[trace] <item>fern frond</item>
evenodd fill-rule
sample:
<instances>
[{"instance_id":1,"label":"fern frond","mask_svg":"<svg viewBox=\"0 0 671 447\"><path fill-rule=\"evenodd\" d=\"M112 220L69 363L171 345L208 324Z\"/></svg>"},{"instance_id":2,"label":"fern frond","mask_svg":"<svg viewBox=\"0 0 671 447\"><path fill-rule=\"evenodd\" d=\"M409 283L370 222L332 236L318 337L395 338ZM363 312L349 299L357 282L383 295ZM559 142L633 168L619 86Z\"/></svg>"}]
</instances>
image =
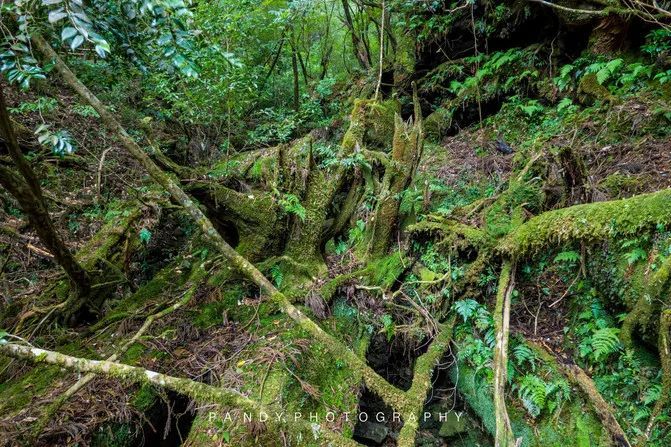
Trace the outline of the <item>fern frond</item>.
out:
<instances>
[{"instance_id":1,"label":"fern frond","mask_svg":"<svg viewBox=\"0 0 671 447\"><path fill-rule=\"evenodd\" d=\"M468 321L475 313L476 309L479 307L479 303L472 299L466 299L455 302L453 306L455 311L463 318L464 322Z\"/></svg>"},{"instance_id":2,"label":"fern frond","mask_svg":"<svg viewBox=\"0 0 671 447\"><path fill-rule=\"evenodd\" d=\"M538 417L545 406L547 394L547 384L539 377L535 375L527 374L520 382L518 394L529 414L534 418Z\"/></svg>"},{"instance_id":3,"label":"fern frond","mask_svg":"<svg viewBox=\"0 0 671 447\"><path fill-rule=\"evenodd\" d=\"M618 337L620 330L619 328L606 327L595 331L592 336L592 345L594 352L595 359L598 360L604 358L618 350L620 346L620 341Z\"/></svg>"}]
</instances>

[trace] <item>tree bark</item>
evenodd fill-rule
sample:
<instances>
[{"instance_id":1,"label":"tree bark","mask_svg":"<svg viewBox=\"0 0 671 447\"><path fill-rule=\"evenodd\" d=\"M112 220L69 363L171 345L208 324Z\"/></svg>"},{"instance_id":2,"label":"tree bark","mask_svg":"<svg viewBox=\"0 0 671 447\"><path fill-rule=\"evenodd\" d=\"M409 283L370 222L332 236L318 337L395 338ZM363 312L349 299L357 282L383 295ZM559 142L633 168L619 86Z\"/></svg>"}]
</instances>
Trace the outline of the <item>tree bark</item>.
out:
<instances>
[{"instance_id":1,"label":"tree bark","mask_svg":"<svg viewBox=\"0 0 671 447\"><path fill-rule=\"evenodd\" d=\"M390 161L386 167L382 183L382 189L372 224L368 252L368 257L377 257L385 255L389 249L395 232L398 228L399 218L399 209L403 192L411 183L422 153L423 139L422 119L418 96L415 88L414 96L415 110L415 122L409 125L402 121L399 115L395 116L394 134Z\"/></svg>"},{"instance_id":2,"label":"tree bark","mask_svg":"<svg viewBox=\"0 0 671 447\"><path fill-rule=\"evenodd\" d=\"M295 111L298 112L300 107L300 95L299 78L299 74L297 60L297 51L294 44L292 42L291 49L292 50L291 57L293 77L293 106Z\"/></svg>"},{"instance_id":3,"label":"tree bark","mask_svg":"<svg viewBox=\"0 0 671 447\"><path fill-rule=\"evenodd\" d=\"M345 23L350 32L354 54L362 69L367 70L371 69L371 58L365 44L357 33L354 24L349 3L348 0L342 0L343 10L344 11Z\"/></svg>"}]
</instances>

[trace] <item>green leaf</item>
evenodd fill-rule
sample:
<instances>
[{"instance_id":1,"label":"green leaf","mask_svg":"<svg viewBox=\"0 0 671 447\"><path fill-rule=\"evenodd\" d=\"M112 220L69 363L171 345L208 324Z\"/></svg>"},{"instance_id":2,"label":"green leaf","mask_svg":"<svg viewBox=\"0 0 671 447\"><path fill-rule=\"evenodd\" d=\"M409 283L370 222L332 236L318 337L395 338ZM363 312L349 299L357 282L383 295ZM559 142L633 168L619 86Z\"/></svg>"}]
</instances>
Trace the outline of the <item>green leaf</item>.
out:
<instances>
[{"instance_id":1,"label":"green leaf","mask_svg":"<svg viewBox=\"0 0 671 447\"><path fill-rule=\"evenodd\" d=\"M78 48L84 41L84 37L81 35L77 35L72 41L70 45L71 49L74 50Z\"/></svg>"},{"instance_id":2,"label":"green leaf","mask_svg":"<svg viewBox=\"0 0 671 447\"><path fill-rule=\"evenodd\" d=\"M454 303L453 307L456 312L463 318L465 322L474 315L476 310L479 306L478 302L472 299L467 299L463 300L460 300Z\"/></svg>"},{"instance_id":3,"label":"green leaf","mask_svg":"<svg viewBox=\"0 0 671 447\"><path fill-rule=\"evenodd\" d=\"M64 41L73 37L77 35L77 31L75 28L71 27L64 27L61 33L61 37L62 41Z\"/></svg>"},{"instance_id":4,"label":"green leaf","mask_svg":"<svg viewBox=\"0 0 671 447\"><path fill-rule=\"evenodd\" d=\"M65 12L63 8L59 8L59 9L49 12L48 17L48 21L51 23L55 23L61 20L66 17L67 17L67 13Z\"/></svg>"},{"instance_id":5,"label":"green leaf","mask_svg":"<svg viewBox=\"0 0 671 447\"><path fill-rule=\"evenodd\" d=\"M139 235L141 242L145 243L145 244L149 242L152 236L152 235L151 231L146 228L142 228L139 233Z\"/></svg>"},{"instance_id":6,"label":"green leaf","mask_svg":"<svg viewBox=\"0 0 671 447\"><path fill-rule=\"evenodd\" d=\"M594 355L596 360L604 358L618 350L620 346L618 335L620 331L618 328L607 327L595 331L592 337L592 347L594 351Z\"/></svg>"},{"instance_id":7,"label":"green leaf","mask_svg":"<svg viewBox=\"0 0 671 447\"><path fill-rule=\"evenodd\" d=\"M640 248L635 248L635 249L625 254L624 256L627 261L628 264L631 265L639 261L641 261L647 259L648 255L646 251Z\"/></svg>"},{"instance_id":8,"label":"green leaf","mask_svg":"<svg viewBox=\"0 0 671 447\"><path fill-rule=\"evenodd\" d=\"M560 252L554 259L555 264L556 263L565 262L572 263L576 262L580 260L580 254L574 251L563 251L565 252Z\"/></svg>"}]
</instances>

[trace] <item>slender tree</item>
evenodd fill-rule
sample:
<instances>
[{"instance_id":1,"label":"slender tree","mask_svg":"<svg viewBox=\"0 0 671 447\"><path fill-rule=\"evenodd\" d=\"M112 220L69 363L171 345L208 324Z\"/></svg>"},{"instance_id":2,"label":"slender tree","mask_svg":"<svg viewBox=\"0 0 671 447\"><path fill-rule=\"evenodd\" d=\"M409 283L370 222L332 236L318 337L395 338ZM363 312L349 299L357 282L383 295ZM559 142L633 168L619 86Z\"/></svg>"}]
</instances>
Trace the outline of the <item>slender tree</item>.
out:
<instances>
[{"instance_id":1,"label":"slender tree","mask_svg":"<svg viewBox=\"0 0 671 447\"><path fill-rule=\"evenodd\" d=\"M66 245L53 224L37 177L28 162L23 155L11 123L6 105L2 84L0 84L0 131L2 151L8 153L15 167L0 165L0 184L15 198L42 242L53 256L55 261L61 266L68 276L80 302L89 294L91 287L91 279L89 274L82 268Z\"/></svg>"}]
</instances>

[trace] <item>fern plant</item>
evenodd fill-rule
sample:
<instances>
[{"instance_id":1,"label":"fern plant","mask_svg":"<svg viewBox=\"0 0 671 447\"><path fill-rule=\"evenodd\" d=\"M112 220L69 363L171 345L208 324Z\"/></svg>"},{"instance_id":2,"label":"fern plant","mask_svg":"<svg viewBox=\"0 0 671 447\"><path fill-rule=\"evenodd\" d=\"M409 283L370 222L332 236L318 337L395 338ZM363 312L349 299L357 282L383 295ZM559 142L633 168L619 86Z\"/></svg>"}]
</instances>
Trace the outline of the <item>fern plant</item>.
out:
<instances>
[{"instance_id":1,"label":"fern plant","mask_svg":"<svg viewBox=\"0 0 671 447\"><path fill-rule=\"evenodd\" d=\"M301 204L299 199L296 195L292 194L285 194L279 201L280 205L283 207L284 211L288 213L293 214L299 217L301 221L304 221L306 217L306 210Z\"/></svg>"},{"instance_id":2,"label":"fern plant","mask_svg":"<svg viewBox=\"0 0 671 447\"><path fill-rule=\"evenodd\" d=\"M521 343L513 348L513 356L518 366L523 366L528 363L532 370L535 371L536 365L536 356L532 349L525 344Z\"/></svg>"},{"instance_id":3,"label":"fern plant","mask_svg":"<svg viewBox=\"0 0 671 447\"><path fill-rule=\"evenodd\" d=\"M284 275L280 267L276 264L270 268L269 272L272 279L275 284L278 288L282 285L284 279Z\"/></svg>"},{"instance_id":4,"label":"fern plant","mask_svg":"<svg viewBox=\"0 0 671 447\"><path fill-rule=\"evenodd\" d=\"M558 253L554 259L554 263L575 263L580 260L580 254L574 251L565 251Z\"/></svg>"},{"instance_id":5,"label":"fern plant","mask_svg":"<svg viewBox=\"0 0 671 447\"><path fill-rule=\"evenodd\" d=\"M547 384L538 376L531 374L526 374L519 383L518 395L524 406L527 410L530 416L534 418L538 417L545 406L547 394Z\"/></svg>"},{"instance_id":6,"label":"fern plant","mask_svg":"<svg viewBox=\"0 0 671 447\"><path fill-rule=\"evenodd\" d=\"M607 357L620 349L620 341L618 335L621 330L617 328L607 327L595 331L592 336L592 346L595 360L599 361Z\"/></svg>"},{"instance_id":7,"label":"fern plant","mask_svg":"<svg viewBox=\"0 0 671 447\"><path fill-rule=\"evenodd\" d=\"M472 299L466 299L464 300L460 300L455 302L453 306L454 310L463 318L464 322L466 322L475 315L476 311L479 306L478 302Z\"/></svg>"}]
</instances>

